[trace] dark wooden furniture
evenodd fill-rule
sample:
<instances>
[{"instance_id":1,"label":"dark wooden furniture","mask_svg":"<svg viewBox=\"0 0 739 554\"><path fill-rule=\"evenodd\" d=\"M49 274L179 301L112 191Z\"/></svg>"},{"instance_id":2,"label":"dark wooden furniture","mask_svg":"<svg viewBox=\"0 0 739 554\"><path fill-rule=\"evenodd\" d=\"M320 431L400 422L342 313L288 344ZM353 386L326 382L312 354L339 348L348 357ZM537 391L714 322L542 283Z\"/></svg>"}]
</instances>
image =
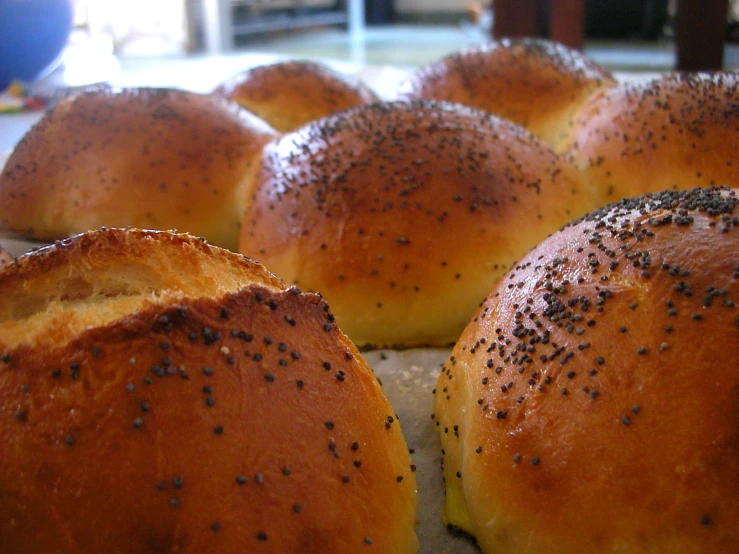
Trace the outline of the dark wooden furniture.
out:
<instances>
[{"instance_id":1,"label":"dark wooden furniture","mask_svg":"<svg viewBox=\"0 0 739 554\"><path fill-rule=\"evenodd\" d=\"M677 0L677 10L675 24L676 70L722 70L727 17L728 0ZM541 12L543 0L495 0L493 4L494 15L493 26L493 36L497 38L508 37L541 36ZM549 15L549 38L576 49L583 48L584 30L585 0L550 0Z\"/></svg>"}]
</instances>

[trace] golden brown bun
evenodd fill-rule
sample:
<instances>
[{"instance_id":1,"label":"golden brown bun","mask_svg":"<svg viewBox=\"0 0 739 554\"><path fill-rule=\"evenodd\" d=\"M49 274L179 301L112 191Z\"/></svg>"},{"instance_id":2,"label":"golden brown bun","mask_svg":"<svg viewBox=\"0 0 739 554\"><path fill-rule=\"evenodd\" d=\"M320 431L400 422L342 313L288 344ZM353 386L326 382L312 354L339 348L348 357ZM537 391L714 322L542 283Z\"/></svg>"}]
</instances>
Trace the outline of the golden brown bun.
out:
<instances>
[{"instance_id":1,"label":"golden brown bun","mask_svg":"<svg viewBox=\"0 0 739 554\"><path fill-rule=\"evenodd\" d=\"M565 228L536 247L494 288L464 332L443 368L435 392L435 414L445 454L446 522L474 534L484 552L507 553L734 553L739 542L739 370L737 355L739 344L739 195L737 189L696 189L689 191L665 192L608 206Z\"/></svg>"},{"instance_id":2,"label":"golden brown bun","mask_svg":"<svg viewBox=\"0 0 739 554\"><path fill-rule=\"evenodd\" d=\"M686 189L698 186L739 186L739 74L734 73L673 74L638 84L625 84L595 93L579 112L568 140L573 161L584 171L603 204L623 198L670 189Z\"/></svg>"},{"instance_id":3,"label":"golden brown bun","mask_svg":"<svg viewBox=\"0 0 739 554\"><path fill-rule=\"evenodd\" d=\"M245 205L252 163L265 143L278 135L271 127L235 104L222 99L179 90L143 89L93 90L63 101L41 119L16 147L0 176L0 222L7 228L37 240L53 240L100 227L132 226L155 229L177 229L201 236L216 244L234 249L238 241L238 229Z\"/></svg>"},{"instance_id":4,"label":"golden brown bun","mask_svg":"<svg viewBox=\"0 0 739 554\"><path fill-rule=\"evenodd\" d=\"M10 263L13 261L13 257L6 251L0 246L0 268L1 268Z\"/></svg>"},{"instance_id":5,"label":"golden brown bun","mask_svg":"<svg viewBox=\"0 0 739 554\"><path fill-rule=\"evenodd\" d=\"M345 109L379 100L375 93L368 87L321 63L305 61L285 61L257 67L241 72L215 89L213 94L228 98L235 101L272 125L277 131L286 132L295 130L309 122Z\"/></svg>"},{"instance_id":6,"label":"golden brown bun","mask_svg":"<svg viewBox=\"0 0 739 554\"><path fill-rule=\"evenodd\" d=\"M256 191L242 229L240 251L259 260L288 282L325 295L347 335L358 345L390 346L441 345L453 343L496 278L519 256L570 219L593 208L581 185L579 173L523 128L480 111L457 104L417 101L381 103L363 106L329 117L281 138L265 148Z\"/></svg>"},{"instance_id":7,"label":"golden brown bun","mask_svg":"<svg viewBox=\"0 0 739 554\"><path fill-rule=\"evenodd\" d=\"M407 82L401 85L402 95L407 98L422 98L457 102L484 110L522 125L551 145L556 146L579 105L596 90L617 84L610 72L586 58L583 54L560 44L543 39L503 39L447 56L418 70Z\"/></svg>"},{"instance_id":8,"label":"golden brown bun","mask_svg":"<svg viewBox=\"0 0 739 554\"><path fill-rule=\"evenodd\" d=\"M257 263L189 236L154 232L110 230L78 236L19 259L0 274L0 541L4 553L54 552L59 553L119 552L123 553L366 552L370 544L378 552L417 552L415 479L399 425L370 368L335 323L322 298L290 289Z\"/></svg>"}]
</instances>

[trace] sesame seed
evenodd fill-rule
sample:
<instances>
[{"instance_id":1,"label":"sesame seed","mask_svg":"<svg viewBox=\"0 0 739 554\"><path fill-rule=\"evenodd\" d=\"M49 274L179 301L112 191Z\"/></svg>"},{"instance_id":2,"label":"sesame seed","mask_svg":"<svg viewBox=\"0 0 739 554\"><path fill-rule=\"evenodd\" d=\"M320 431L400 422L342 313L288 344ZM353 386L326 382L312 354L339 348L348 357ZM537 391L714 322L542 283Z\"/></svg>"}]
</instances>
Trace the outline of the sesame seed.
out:
<instances>
[{"instance_id":1,"label":"sesame seed","mask_svg":"<svg viewBox=\"0 0 739 554\"><path fill-rule=\"evenodd\" d=\"M264 477L262 473L257 473L255 476L255 482L258 484L262 484L264 481Z\"/></svg>"},{"instance_id":2,"label":"sesame seed","mask_svg":"<svg viewBox=\"0 0 739 554\"><path fill-rule=\"evenodd\" d=\"M631 422L631 420L629 416L623 416L621 422L626 426L630 426Z\"/></svg>"},{"instance_id":3,"label":"sesame seed","mask_svg":"<svg viewBox=\"0 0 739 554\"><path fill-rule=\"evenodd\" d=\"M241 486L242 486L247 483L248 479L244 476L243 475L239 475L238 477L237 475L236 482Z\"/></svg>"},{"instance_id":4,"label":"sesame seed","mask_svg":"<svg viewBox=\"0 0 739 554\"><path fill-rule=\"evenodd\" d=\"M260 541L266 541L268 537L266 532L262 531L261 531L257 533L257 539Z\"/></svg>"},{"instance_id":5,"label":"sesame seed","mask_svg":"<svg viewBox=\"0 0 739 554\"><path fill-rule=\"evenodd\" d=\"M302 509L302 508L301 504L295 503L292 508L294 513L301 513Z\"/></svg>"},{"instance_id":6,"label":"sesame seed","mask_svg":"<svg viewBox=\"0 0 739 554\"><path fill-rule=\"evenodd\" d=\"M211 528L213 532L217 532L220 531L221 527L221 526L220 522L214 522L211 526Z\"/></svg>"},{"instance_id":7,"label":"sesame seed","mask_svg":"<svg viewBox=\"0 0 739 554\"><path fill-rule=\"evenodd\" d=\"M540 463L540 459L538 456L534 456L533 458L532 456L531 462L532 466L538 466Z\"/></svg>"},{"instance_id":8,"label":"sesame seed","mask_svg":"<svg viewBox=\"0 0 739 554\"><path fill-rule=\"evenodd\" d=\"M214 428L214 433L217 435L222 435L224 431L224 427L221 425L219 425Z\"/></svg>"},{"instance_id":9,"label":"sesame seed","mask_svg":"<svg viewBox=\"0 0 739 554\"><path fill-rule=\"evenodd\" d=\"M139 429L143 426L144 422L142 418L141 417L137 417L132 421L132 425L135 429Z\"/></svg>"}]
</instances>

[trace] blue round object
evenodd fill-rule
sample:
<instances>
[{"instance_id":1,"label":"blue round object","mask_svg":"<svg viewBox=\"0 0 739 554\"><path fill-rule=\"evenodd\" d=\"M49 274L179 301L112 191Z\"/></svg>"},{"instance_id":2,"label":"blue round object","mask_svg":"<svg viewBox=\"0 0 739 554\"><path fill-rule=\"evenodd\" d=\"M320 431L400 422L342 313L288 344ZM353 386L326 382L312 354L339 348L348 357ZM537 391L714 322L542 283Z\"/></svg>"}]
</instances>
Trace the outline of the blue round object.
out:
<instances>
[{"instance_id":1,"label":"blue round object","mask_svg":"<svg viewBox=\"0 0 739 554\"><path fill-rule=\"evenodd\" d=\"M5 89L14 80L30 82L42 75L58 58L66 45L72 28L73 14L72 0L0 0L0 91Z\"/></svg>"}]
</instances>

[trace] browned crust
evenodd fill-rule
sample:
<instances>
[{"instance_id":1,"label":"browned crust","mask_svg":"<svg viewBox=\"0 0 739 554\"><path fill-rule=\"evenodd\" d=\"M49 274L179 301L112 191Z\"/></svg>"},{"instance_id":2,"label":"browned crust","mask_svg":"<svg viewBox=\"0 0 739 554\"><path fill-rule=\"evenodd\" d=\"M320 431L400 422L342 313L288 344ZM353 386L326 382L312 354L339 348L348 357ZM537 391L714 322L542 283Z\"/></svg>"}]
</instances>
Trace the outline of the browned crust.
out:
<instances>
[{"instance_id":1,"label":"browned crust","mask_svg":"<svg viewBox=\"0 0 739 554\"><path fill-rule=\"evenodd\" d=\"M517 258L564 222L592 208L576 171L527 131L509 122L457 104L416 101L366 105L338 114L283 137L265 149L256 192L242 229L241 251L259 260L289 283L325 294L346 333L358 344L405 346L453 342L492 283Z\"/></svg>"},{"instance_id":2,"label":"browned crust","mask_svg":"<svg viewBox=\"0 0 739 554\"><path fill-rule=\"evenodd\" d=\"M416 503L415 481L399 425L369 366L339 329L321 297L254 281L234 292L153 303L134 313L123 313L114 321L85 329L71 339L51 345L31 342L8 348L0 335L0 433L3 437L0 479L0 541L5 552L246 552L365 552L370 545L382 552L416 552L418 545L414 532ZM68 244L21 259L15 272L30 271L35 256L56 271L71 263L95 262L95 253L78 237ZM162 250L195 247L198 257L219 256L225 275L238 270L240 255L216 252L187 237L170 237ZM129 238L129 246L150 234Z\"/></svg>"},{"instance_id":3,"label":"browned crust","mask_svg":"<svg viewBox=\"0 0 739 554\"><path fill-rule=\"evenodd\" d=\"M527 552L734 552L739 536L735 523L739 514L739 397L739 366L734 362L739 342L739 196L736 189L696 189L661 193L605 207L549 238L527 255L491 292L445 363L435 391L435 415L445 454L444 468L447 487L446 519L474 534L485 552Z\"/></svg>"},{"instance_id":4,"label":"browned crust","mask_svg":"<svg viewBox=\"0 0 739 554\"><path fill-rule=\"evenodd\" d=\"M235 104L212 96L177 90L140 88L135 89L87 91L63 101L45 115L25 136L13 151L0 177L0 220L3 226L33 239L50 241L103 226L180 230L203 236L215 244L235 249L240 221L248 188L251 164L265 143L278 136L271 127Z\"/></svg>"},{"instance_id":5,"label":"browned crust","mask_svg":"<svg viewBox=\"0 0 739 554\"><path fill-rule=\"evenodd\" d=\"M595 94L579 113L567 142L574 162L585 172L592 186L604 203L626 197L668 189L687 189L697 186L735 186L739 181L739 79L736 73L719 73L673 74L637 84L625 84Z\"/></svg>"},{"instance_id":6,"label":"browned crust","mask_svg":"<svg viewBox=\"0 0 739 554\"><path fill-rule=\"evenodd\" d=\"M548 40L547 39L504 39L477 46L449 55L418 70L401 88L403 97L452 101L478 108L508 119L525 127L552 146L558 145L560 137L579 105L594 91L615 85L616 81L609 71L587 58L580 52Z\"/></svg>"},{"instance_id":7,"label":"browned crust","mask_svg":"<svg viewBox=\"0 0 739 554\"><path fill-rule=\"evenodd\" d=\"M214 94L234 100L269 123L276 129L282 132L293 131L309 122L342 110L363 104L380 100L371 88L323 63L306 61L285 61L252 68L237 74L214 90Z\"/></svg>"}]
</instances>

